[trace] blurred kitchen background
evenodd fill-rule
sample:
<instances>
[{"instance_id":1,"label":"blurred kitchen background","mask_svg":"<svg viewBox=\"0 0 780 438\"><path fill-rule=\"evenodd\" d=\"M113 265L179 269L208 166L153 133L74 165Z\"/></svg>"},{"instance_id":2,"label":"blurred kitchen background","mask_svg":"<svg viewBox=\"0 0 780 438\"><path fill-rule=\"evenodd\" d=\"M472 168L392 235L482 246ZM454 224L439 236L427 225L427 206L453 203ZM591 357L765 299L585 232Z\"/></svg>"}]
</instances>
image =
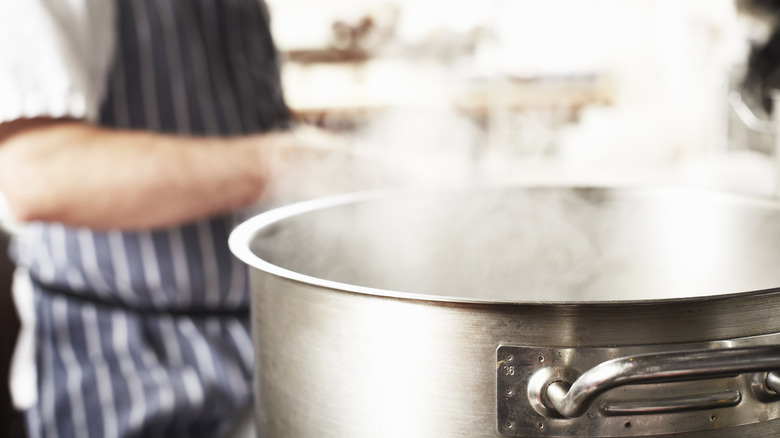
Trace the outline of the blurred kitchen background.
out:
<instances>
[{"instance_id":1,"label":"blurred kitchen background","mask_svg":"<svg viewBox=\"0 0 780 438\"><path fill-rule=\"evenodd\" d=\"M777 19L773 2L728 0L438 0L269 0L275 37L283 62L283 80L288 102L299 121L331 129L349 137L356 148L380 148L399 157L399 163L423 163L414 175L431 177L432 181L494 183L663 184L714 188L761 196L775 196L778 168L771 108L775 65L770 42ZM0 264L0 371L4 376L17 325L9 299L10 264L4 257ZM0 436L16 436L8 431L12 422L7 396L0 396ZM13 221L0 205L3 228L13 230ZM0 252L5 256L6 236L2 235Z\"/></svg>"},{"instance_id":2,"label":"blurred kitchen background","mask_svg":"<svg viewBox=\"0 0 780 438\"><path fill-rule=\"evenodd\" d=\"M483 182L564 182L610 184L650 183L695 185L766 195L774 194L775 172L770 117L757 99L741 87L751 50L768 39L774 25L772 2L721 0L453 0L348 0L321 2L309 0L270 0L274 34L284 60L283 78L289 104L301 120L350 133L360 145L406 151L410 158L423 153L447 159L470 158L474 177Z\"/></svg>"}]
</instances>

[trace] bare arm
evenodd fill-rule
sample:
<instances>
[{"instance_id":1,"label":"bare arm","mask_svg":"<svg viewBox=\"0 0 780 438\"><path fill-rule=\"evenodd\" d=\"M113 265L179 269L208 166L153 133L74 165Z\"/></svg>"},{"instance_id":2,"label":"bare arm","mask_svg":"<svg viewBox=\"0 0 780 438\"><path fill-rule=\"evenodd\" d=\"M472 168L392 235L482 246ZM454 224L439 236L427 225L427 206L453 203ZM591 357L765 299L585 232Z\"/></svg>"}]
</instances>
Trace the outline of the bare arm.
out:
<instances>
[{"instance_id":1,"label":"bare arm","mask_svg":"<svg viewBox=\"0 0 780 438\"><path fill-rule=\"evenodd\" d=\"M248 206L259 198L269 181L268 158L277 143L283 143L285 134L268 134L229 138L197 138L132 131L110 130L79 122L40 119L18 121L0 125L0 188L16 216L23 221L41 220L97 228L135 229L168 226Z\"/></svg>"}]
</instances>

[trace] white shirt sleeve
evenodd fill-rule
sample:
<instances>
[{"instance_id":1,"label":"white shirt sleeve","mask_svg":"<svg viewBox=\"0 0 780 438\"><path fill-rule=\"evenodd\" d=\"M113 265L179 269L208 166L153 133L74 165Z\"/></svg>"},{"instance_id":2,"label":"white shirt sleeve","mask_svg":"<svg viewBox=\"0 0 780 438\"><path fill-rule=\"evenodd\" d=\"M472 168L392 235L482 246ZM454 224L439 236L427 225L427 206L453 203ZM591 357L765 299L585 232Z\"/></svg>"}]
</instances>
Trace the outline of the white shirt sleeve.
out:
<instances>
[{"instance_id":1,"label":"white shirt sleeve","mask_svg":"<svg viewBox=\"0 0 780 438\"><path fill-rule=\"evenodd\" d=\"M60 118L64 117L95 121L101 104L113 55L115 37L114 0L0 0L0 123L21 118L42 117Z\"/></svg>"}]
</instances>

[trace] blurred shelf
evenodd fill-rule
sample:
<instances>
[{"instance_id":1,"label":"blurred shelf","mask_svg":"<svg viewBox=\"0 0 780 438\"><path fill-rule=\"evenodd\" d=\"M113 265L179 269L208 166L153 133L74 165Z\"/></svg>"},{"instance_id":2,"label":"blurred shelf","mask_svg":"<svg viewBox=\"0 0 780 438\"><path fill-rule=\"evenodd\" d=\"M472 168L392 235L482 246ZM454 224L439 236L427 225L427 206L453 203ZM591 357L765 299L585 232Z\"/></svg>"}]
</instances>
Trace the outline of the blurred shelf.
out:
<instances>
[{"instance_id":1,"label":"blurred shelf","mask_svg":"<svg viewBox=\"0 0 780 438\"><path fill-rule=\"evenodd\" d=\"M608 105L614 100L609 81L596 75L549 77L481 77L455 67L429 62L410 62L401 60L374 59L363 62L300 64L289 62L282 69L283 81L288 104L296 115L303 117L360 117L389 108L406 107L452 107L479 116L485 116L492 110L524 111L529 110L558 110L575 112L587 105Z\"/></svg>"}]
</instances>

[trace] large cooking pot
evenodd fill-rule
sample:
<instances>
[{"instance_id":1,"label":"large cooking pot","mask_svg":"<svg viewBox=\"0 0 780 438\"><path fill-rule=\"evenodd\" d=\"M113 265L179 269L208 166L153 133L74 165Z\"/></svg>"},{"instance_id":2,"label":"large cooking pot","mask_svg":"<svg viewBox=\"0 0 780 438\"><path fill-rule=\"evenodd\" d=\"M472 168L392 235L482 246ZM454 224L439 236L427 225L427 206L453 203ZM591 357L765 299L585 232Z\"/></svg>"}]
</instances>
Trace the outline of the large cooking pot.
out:
<instances>
[{"instance_id":1,"label":"large cooking pot","mask_svg":"<svg viewBox=\"0 0 780 438\"><path fill-rule=\"evenodd\" d=\"M256 419L262 437L502 437L706 435L717 437L776 437L780 432L780 397L777 393L780 361L780 247L780 203L706 191L682 189L526 188L519 187L421 193L401 192L353 195L301 203L266 212L240 225L231 236L232 252L252 267L253 329L256 345Z\"/></svg>"}]
</instances>

